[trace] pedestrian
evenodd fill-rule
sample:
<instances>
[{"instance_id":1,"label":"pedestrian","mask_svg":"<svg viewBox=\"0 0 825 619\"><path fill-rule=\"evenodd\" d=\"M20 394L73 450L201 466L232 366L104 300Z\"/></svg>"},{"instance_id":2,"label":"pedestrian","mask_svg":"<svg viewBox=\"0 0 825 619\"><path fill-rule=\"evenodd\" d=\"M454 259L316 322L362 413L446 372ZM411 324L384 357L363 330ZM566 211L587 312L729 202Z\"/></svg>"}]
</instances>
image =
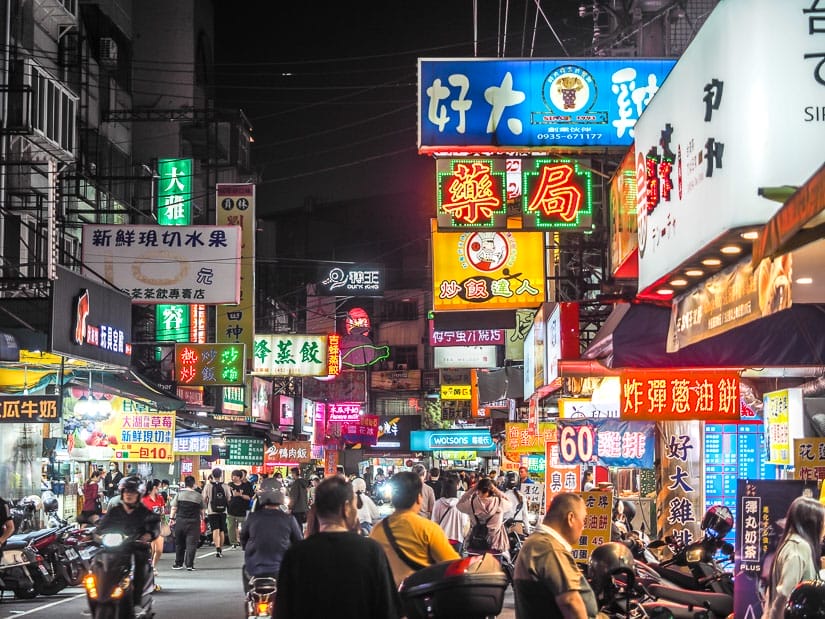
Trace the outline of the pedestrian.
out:
<instances>
[{"instance_id":1,"label":"pedestrian","mask_svg":"<svg viewBox=\"0 0 825 619\"><path fill-rule=\"evenodd\" d=\"M356 478L351 482L356 495L356 501L360 531L364 535L369 535L375 522L380 519L380 514L374 502L366 493L366 483L364 479L360 478Z\"/></svg>"},{"instance_id":2,"label":"pedestrian","mask_svg":"<svg viewBox=\"0 0 825 619\"><path fill-rule=\"evenodd\" d=\"M546 617L557 617L567 619L592 619L598 616L598 607L594 593L586 579L576 565L572 552L572 545L578 543L587 515L586 505L579 495L572 493L559 493L554 496L543 521L525 541L516 560L513 585L515 596L516 619L542 619Z\"/></svg>"},{"instance_id":3,"label":"pedestrian","mask_svg":"<svg viewBox=\"0 0 825 619\"><path fill-rule=\"evenodd\" d=\"M586 492L595 490L596 486L593 480L593 472L590 470L586 470L583 476L582 483L582 490Z\"/></svg>"},{"instance_id":4,"label":"pedestrian","mask_svg":"<svg viewBox=\"0 0 825 619\"><path fill-rule=\"evenodd\" d=\"M163 479L160 483L159 491L165 502L169 505L170 499L169 495L170 493L169 489L170 483L168 479Z\"/></svg>"},{"instance_id":5,"label":"pedestrian","mask_svg":"<svg viewBox=\"0 0 825 619\"><path fill-rule=\"evenodd\" d=\"M470 517L472 529L469 536L465 541L465 549L472 554L482 554L486 552L497 555L509 553L509 539L503 524L503 514L513 506L501 490L497 488L491 479L483 478L470 490L462 495L457 504L458 509Z\"/></svg>"},{"instance_id":6,"label":"pedestrian","mask_svg":"<svg viewBox=\"0 0 825 619\"><path fill-rule=\"evenodd\" d=\"M196 482L195 478L190 475L184 478L184 488L180 489L173 500L170 513L170 522L174 527L176 557L172 569L178 570L185 568L190 571L195 570L194 561L201 533L201 522L204 517L204 504L202 494L195 490Z\"/></svg>"},{"instance_id":7,"label":"pedestrian","mask_svg":"<svg viewBox=\"0 0 825 619\"><path fill-rule=\"evenodd\" d=\"M4 546L9 537L15 533L15 526L13 518L11 514L11 508L9 502L0 497L0 524L0 549Z\"/></svg>"},{"instance_id":8,"label":"pedestrian","mask_svg":"<svg viewBox=\"0 0 825 619\"><path fill-rule=\"evenodd\" d=\"M227 510L227 531L228 543L233 549L239 547L238 533L243 524L248 512L250 501L254 494L251 484L247 481L244 481L244 474L242 470L233 470L231 474L232 481L228 484L231 492L230 498Z\"/></svg>"},{"instance_id":9,"label":"pedestrian","mask_svg":"<svg viewBox=\"0 0 825 619\"><path fill-rule=\"evenodd\" d=\"M434 499L437 500L442 497L443 487L443 481L441 478L441 473L440 468L434 467L429 470L429 479L425 482L429 487L433 489Z\"/></svg>"},{"instance_id":10,"label":"pedestrian","mask_svg":"<svg viewBox=\"0 0 825 619\"><path fill-rule=\"evenodd\" d=\"M517 489L521 490L522 485L527 485L536 483L529 477L529 472L528 467L522 466L518 470L519 478L517 484Z\"/></svg>"},{"instance_id":11,"label":"pedestrian","mask_svg":"<svg viewBox=\"0 0 825 619\"><path fill-rule=\"evenodd\" d=\"M113 461L109 465L109 469L104 478L104 493L107 499L110 499L118 494L119 483L123 478L123 473L120 471L118 463Z\"/></svg>"},{"instance_id":12,"label":"pedestrian","mask_svg":"<svg viewBox=\"0 0 825 619\"><path fill-rule=\"evenodd\" d=\"M95 467L82 487L83 497L83 503L81 512L77 520L82 526L89 525L94 525L99 519L102 513L102 508L103 496L100 491L100 484L101 472Z\"/></svg>"},{"instance_id":13,"label":"pedestrian","mask_svg":"<svg viewBox=\"0 0 825 619\"><path fill-rule=\"evenodd\" d=\"M458 482L455 476L445 475L442 481L442 496L435 502L432 515L432 521L437 523L444 532L453 548L461 555L463 544L469 525L469 517L457 509L457 502Z\"/></svg>"},{"instance_id":14,"label":"pedestrian","mask_svg":"<svg viewBox=\"0 0 825 619\"><path fill-rule=\"evenodd\" d=\"M352 485L338 476L332 476L323 480L317 487L314 509L320 530L307 538L292 545L286 552L280 568L273 618L278 619L386 619L398 619L401 615L401 605L385 554L376 542L353 533L357 526L357 508ZM324 583L321 590L318 583Z\"/></svg>"},{"instance_id":15,"label":"pedestrian","mask_svg":"<svg viewBox=\"0 0 825 619\"><path fill-rule=\"evenodd\" d=\"M392 502L396 512L385 518L373 528L370 537L379 543L386 553L397 586L405 578L417 570L442 561L458 559L459 555L453 548L443 530L434 522L420 516L423 484L420 475L412 471L398 472L392 479Z\"/></svg>"},{"instance_id":16,"label":"pedestrian","mask_svg":"<svg viewBox=\"0 0 825 619\"><path fill-rule=\"evenodd\" d=\"M792 591L801 582L807 580L817 580L821 563L821 545L825 532L825 507L819 501L805 497L798 497L791 503L786 516L785 529L770 570L763 616L767 619L781 619L784 615L785 606Z\"/></svg>"},{"instance_id":17,"label":"pedestrian","mask_svg":"<svg viewBox=\"0 0 825 619\"><path fill-rule=\"evenodd\" d=\"M164 531L163 523L165 508L165 502L163 498L160 494L160 480L155 480L147 482L146 487L146 491L142 498L142 502L149 510L158 515L161 522L160 533L151 543L151 555L154 574L158 575L158 565L163 553L164 539L163 535Z\"/></svg>"},{"instance_id":18,"label":"pedestrian","mask_svg":"<svg viewBox=\"0 0 825 619\"><path fill-rule=\"evenodd\" d=\"M511 506L508 510L505 510L503 517L505 522L511 519L514 521L514 526L517 533L525 536L530 534L531 528L529 519L528 506L524 496L517 488L517 479L515 471L509 471L505 477L505 482L503 490L506 497L510 502Z\"/></svg>"},{"instance_id":19,"label":"pedestrian","mask_svg":"<svg viewBox=\"0 0 825 619\"><path fill-rule=\"evenodd\" d=\"M249 578L266 576L277 578L284 555L290 545L303 539L303 532L295 519L280 509L285 499L283 493L276 491L267 491L260 495L258 503L259 509L249 515L240 533L240 542L245 554L242 572L244 591L248 591Z\"/></svg>"},{"instance_id":20,"label":"pedestrian","mask_svg":"<svg viewBox=\"0 0 825 619\"><path fill-rule=\"evenodd\" d=\"M432 511L436 498L432 487L431 487L425 483L425 478L428 470L421 464L416 464L412 469L413 472L419 476L422 482L422 495L423 499L420 509L419 515L428 520L431 518Z\"/></svg>"},{"instance_id":21,"label":"pedestrian","mask_svg":"<svg viewBox=\"0 0 825 619\"><path fill-rule=\"evenodd\" d=\"M222 551L227 531L227 512L231 491L228 485L222 481L223 471L216 467L211 472L211 481L204 487L203 495L207 513L207 518L212 531L213 542L215 547L215 554L217 558L222 558Z\"/></svg>"},{"instance_id":22,"label":"pedestrian","mask_svg":"<svg viewBox=\"0 0 825 619\"><path fill-rule=\"evenodd\" d=\"M291 467L292 482L289 489L289 507L291 513L301 527L307 522L308 500L308 482L302 478L298 467Z\"/></svg>"}]
</instances>

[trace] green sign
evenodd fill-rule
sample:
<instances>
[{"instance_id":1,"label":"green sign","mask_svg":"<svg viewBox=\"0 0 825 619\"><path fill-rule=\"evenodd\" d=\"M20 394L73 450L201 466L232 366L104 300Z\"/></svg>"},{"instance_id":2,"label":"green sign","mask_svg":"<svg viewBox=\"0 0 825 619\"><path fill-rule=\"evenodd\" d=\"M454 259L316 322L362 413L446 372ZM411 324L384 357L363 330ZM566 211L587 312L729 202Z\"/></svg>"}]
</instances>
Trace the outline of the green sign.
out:
<instances>
[{"instance_id":1,"label":"green sign","mask_svg":"<svg viewBox=\"0 0 825 619\"><path fill-rule=\"evenodd\" d=\"M238 465L255 466L262 466L264 462L264 440L251 437L226 437L226 443L228 454L226 460L226 464L232 466Z\"/></svg>"},{"instance_id":2,"label":"green sign","mask_svg":"<svg viewBox=\"0 0 825 619\"><path fill-rule=\"evenodd\" d=\"M185 344L177 343L175 347L175 379L179 386L207 386L242 385L244 381L245 362L244 351L244 345L219 343L203 344Z\"/></svg>"},{"instance_id":3,"label":"green sign","mask_svg":"<svg viewBox=\"0 0 825 619\"><path fill-rule=\"evenodd\" d=\"M186 225L191 225L192 168L192 159L159 159L158 164L157 219L159 224L167 226Z\"/></svg>"}]
</instances>

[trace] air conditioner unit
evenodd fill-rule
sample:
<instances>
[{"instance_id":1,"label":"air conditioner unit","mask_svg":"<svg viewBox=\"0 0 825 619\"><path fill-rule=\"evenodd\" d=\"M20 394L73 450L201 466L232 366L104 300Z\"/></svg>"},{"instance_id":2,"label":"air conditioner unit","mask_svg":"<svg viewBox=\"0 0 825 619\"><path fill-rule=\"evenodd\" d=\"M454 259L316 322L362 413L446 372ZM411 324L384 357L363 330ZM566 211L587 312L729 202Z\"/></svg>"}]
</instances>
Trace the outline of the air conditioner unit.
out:
<instances>
[{"instance_id":1,"label":"air conditioner unit","mask_svg":"<svg viewBox=\"0 0 825 619\"><path fill-rule=\"evenodd\" d=\"M109 37L102 37L100 40L100 60L103 65L113 65L117 64L118 58L118 47L116 41Z\"/></svg>"}]
</instances>

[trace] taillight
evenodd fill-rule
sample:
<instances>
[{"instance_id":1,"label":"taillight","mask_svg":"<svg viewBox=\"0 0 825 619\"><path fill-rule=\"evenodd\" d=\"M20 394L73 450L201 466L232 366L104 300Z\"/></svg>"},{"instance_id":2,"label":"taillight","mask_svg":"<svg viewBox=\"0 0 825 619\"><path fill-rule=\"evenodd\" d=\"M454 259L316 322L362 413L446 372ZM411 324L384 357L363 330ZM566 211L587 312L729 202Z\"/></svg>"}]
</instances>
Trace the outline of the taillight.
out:
<instances>
[{"instance_id":1,"label":"taillight","mask_svg":"<svg viewBox=\"0 0 825 619\"><path fill-rule=\"evenodd\" d=\"M57 540L57 534L50 534L38 540L32 541L32 546L39 551L40 551L53 543Z\"/></svg>"},{"instance_id":2,"label":"taillight","mask_svg":"<svg viewBox=\"0 0 825 619\"><path fill-rule=\"evenodd\" d=\"M462 559L453 561L451 564L446 567L444 577L449 577L462 575L466 573L471 563L478 560L479 557L469 556Z\"/></svg>"}]
</instances>

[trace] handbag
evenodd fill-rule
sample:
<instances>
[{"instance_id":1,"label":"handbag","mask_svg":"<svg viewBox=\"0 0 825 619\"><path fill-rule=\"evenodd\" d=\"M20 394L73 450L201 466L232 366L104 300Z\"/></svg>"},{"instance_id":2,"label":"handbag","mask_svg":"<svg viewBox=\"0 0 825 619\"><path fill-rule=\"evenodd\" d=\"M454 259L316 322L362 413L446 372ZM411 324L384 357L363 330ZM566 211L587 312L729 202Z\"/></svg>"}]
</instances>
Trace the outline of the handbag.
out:
<instances>
[{"instance_id":1,"label":"handbag","mask_svg":"<svg viewBox=\"0 0 825 619\"><path fill-rule=\"evenodd\" d=\"M171 535L171 528L168 516L163 516L161 521L160 528L160 536L167 537Z\"/></svg>"},{"instance_id":2,"label":"handbag","mask_svg":"<svg viewBox=\"0 0 825 619\"><path fill-rule=\"evenodd\" d=\"M200 523L200 531L201 535L205 534L207 529L207 523L205 519L201 518Z\"/></svg>"}]
</instances>

